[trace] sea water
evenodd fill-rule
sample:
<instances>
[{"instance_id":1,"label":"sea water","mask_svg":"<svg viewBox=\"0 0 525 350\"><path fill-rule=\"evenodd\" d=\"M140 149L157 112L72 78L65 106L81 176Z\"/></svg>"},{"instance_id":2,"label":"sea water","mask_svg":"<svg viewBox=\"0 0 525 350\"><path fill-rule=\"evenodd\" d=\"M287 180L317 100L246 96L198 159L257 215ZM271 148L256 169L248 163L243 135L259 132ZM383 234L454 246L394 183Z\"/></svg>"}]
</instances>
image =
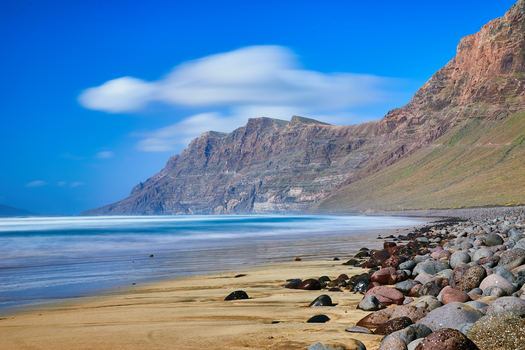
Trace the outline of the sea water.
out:
<instances>
[{"instance_id":1,"label":"sea water","mask_svg":"<svg viewBox=\"0 0 525 350\"><path fill-rule=\"evenodd\" d=\"M375 238L376 231L411 226L422 223L416 219L378 216L319 216L236 215L232 216L156 216L60 217L0 218L0 313L6 313L18 306L105 293L161 278L201 273L208 273L272 262L291 261L296 255L305 258L330 258L336 256L348 256L356 252L360 247L381 244Z\"/></svg>"}]
</instances>

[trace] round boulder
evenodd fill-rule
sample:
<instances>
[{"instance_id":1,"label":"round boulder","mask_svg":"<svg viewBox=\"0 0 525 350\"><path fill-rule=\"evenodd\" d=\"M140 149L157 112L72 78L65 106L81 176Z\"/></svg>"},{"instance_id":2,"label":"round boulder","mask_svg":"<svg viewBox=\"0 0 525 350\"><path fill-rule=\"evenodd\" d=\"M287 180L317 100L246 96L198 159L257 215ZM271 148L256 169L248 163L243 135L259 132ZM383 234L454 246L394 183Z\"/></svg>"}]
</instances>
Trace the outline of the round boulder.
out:
<instances>
[{"instance_id":1,"label":"round boulder","mask_svg":"<svg viewBox=\"0 0 525 350\"><path fill-rule=\"evenodd\" d=\"M405 317L400 317L391 319L385 323L382 324L378 327L377 328L374 333L376 334L387 335L399 330L403 329L413 324L413 322L409 317L403 316Z\"/></svg>"},{"instance_id":2,"label":"round boulder","mask_svg":"<svg viewBox=\"0 0 525 350\"><path fill-rule=\"evenodd\" d=\"M335 306L332 302L330 296L326 295L321 295L318 297L308 305L311 307L316 306Z\"/></svg>"},{"instance_id":3,"label":"round boulder","mask_svg":"<svg viewBox=\"0 0 525 350\"><path fill-rule=\"evenodd\" d=\"M471 260L470 255L466 252L462 251L458 251L454 253L450 256L450 258L449 262L452 269L453 269L460 265L461 264L466 264L470 262Z\"/></svg>"},{"instance_id":4,"label":"round boulder","mask_svg":"<svg viewBox=\"0 0 525 350\"><path fill-rule=\"evenodd\" d=\"M457 302L453 302L433 310L418 322L425 325L434 331L445 327L458 329L462 325L466 323L473 323L483 316L482 312L470 306Z\"/></svg>"},{"instance_id":5,"label":"round boulder","mask_svg":"<svg viewBox=\"0 0 525 350\"><path fill-rule=\"evenodd\" d=\"M503 244L504 242L503 238L497 234L492 233L488 235L487 236L484 240L484 244L487 246L495 246Z\"/></svg>"},{"instance_id":6,"label":"round boulder","mask_svg":"<svg viewBox=\"0 0 525 350\"><path fill-rule=\"evenodd\" d=\"M483 280L479 286L484 292L488 288L493 286L498 287L504 290L507 294L507 295L511 295L515 291L515 287L507 280L503 277L497 274L492 274L483 279Z\"/></svg>"},{"instance_id":7,"label":"round boulder","mask_svg":"<svg viewBox=\"0 0 525 350\"><path fill-rule=\"evenodd\" d=\"M521 317L525 317L525 300L516 297L508 296L506 297L501 297L496 300L488 307L487 311L487 315L493 315L510 314L515 315Z\"/></svg>"},{"instance_id":8,"label":"round boulder","mask_svg":"<svg viewBox=\"0 0 525 350\"><path fill-rule=\"evenodd\" d=\"M369 291L367 291L365 295L372 295L376 297L383 305L389 305L393 304L402 305L404 296L401 292L396 289L385 286L379 286L371 288Z\"/></svg>"}]
</instances>

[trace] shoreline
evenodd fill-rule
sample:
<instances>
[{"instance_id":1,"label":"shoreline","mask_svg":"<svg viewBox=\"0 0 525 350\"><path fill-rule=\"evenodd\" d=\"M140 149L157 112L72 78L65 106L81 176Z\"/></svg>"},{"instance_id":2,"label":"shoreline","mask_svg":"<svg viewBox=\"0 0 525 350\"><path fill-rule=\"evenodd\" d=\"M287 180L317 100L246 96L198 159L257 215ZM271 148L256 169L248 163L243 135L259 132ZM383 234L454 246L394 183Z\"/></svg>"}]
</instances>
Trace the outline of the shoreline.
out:
<instances>
[{"instance_id":1,"label":"shoreline","mask_svg":"<svg viewBox=\"0 0 525 350\"><path fill-rule=\"evenodd\" d=\"M342 291L288 289L283 287L287 280L298 278L302 280L326 275L333 281L338 281L338 275L343 273L351 277L363 273L371 275L378 269L371 266L356 267L342 264L347 257L340 256L340 261L311 259L281 263L269 263L229 269L225 272L177 277L133 287L110 295L94 296L68 301L59 302L37 310L28 310L0 318L0 336L7 349L98 349L192 349L199 348L222 349L305 349L311 344L319 342L327 344L344 344L351 350L356 343L353 339L360 340L368 350L379 348L384 335L343 332L347 328L356 325L368 315L374 314L373 310L364 311L357 308L364 296L359 293L353 293L341 286ZM469 223L447 217L414 227L388 230L388 236L417 232L415 237L398 243L404 245L414 241L416 237L440 237L451 227L469 227ZM329 295L337 306L308 307L309 303L321 294ZM224 301L225 296L236 290L245 290L250 298L245 300ZM328 323L305 323L308 318L317 314L325 314L331 319ZM444 249L431 243L420 243L426 252L440 252ZM475 297L489 306L495 299ZM387 239L377 240L379 246ZM415 302L421 297L414 296ZM387 309L396 308L395 304ZM407 300L413 297L405 296Z\"/></svg>"}]
</instances>

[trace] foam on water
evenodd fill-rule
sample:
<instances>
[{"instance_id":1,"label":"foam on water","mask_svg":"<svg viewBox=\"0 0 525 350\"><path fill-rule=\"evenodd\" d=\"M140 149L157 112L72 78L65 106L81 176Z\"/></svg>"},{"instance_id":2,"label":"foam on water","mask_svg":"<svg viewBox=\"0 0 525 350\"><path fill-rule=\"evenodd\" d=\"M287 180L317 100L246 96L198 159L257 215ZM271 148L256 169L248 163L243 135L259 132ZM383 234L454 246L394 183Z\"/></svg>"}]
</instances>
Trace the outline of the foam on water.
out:
<instances>
[{"instance_id":1,"label":"foam on water","mask_svg":"<svg viewBox=\"0 0 525 350\"><path fill-rule=\"evenodd\" d=\"M339 216L303 216L237 215L233 216L149 216L4 218L0 220L0 309L21 304L38 302L49 299L83 296L108 287L127 286L134 282L155 278L205 272L215 272L231 267L268 262L284 261L296 255L347 255L364 243L356 237L365 231L416 225L421 222L413 219L394 217ZM153 253L155 258L148 258Z\"/></svg>"}]
</instances>

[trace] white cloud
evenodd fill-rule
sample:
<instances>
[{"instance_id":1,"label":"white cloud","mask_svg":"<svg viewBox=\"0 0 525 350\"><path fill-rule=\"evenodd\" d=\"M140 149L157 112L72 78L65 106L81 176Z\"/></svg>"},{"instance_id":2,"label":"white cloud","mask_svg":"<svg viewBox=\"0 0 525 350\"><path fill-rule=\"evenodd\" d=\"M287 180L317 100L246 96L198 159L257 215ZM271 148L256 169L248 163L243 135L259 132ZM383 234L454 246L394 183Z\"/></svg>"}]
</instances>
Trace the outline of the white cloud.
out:
<instances>
[{"instance_id":1,"label":"white cloud","mask_svg":"<svg viewBox=\"0 0 525 350\"><path fill-rule=\"evenodd\" d=\"M114 156L114 152L110 151L101 151L96 154L95 157L101 159L106 159L113 158Z\"/></svg>"},{"instance_id":2,"label":"white cloud","mask_svg":"<svg viewBox=\"0 0 525 350\"><path fill-rule=\"evenodd\" d=\"M67 182L63 181L58 181L57 184L58 187L63 187L67 185Z\"/></svg>"},{"instance_id":3,"label":"white cloud","mask_svg":"<svg viewBox=\"0 0 525 350\"><path fill-rule=\"evenodd\" d=\"M39 187L46 186L47 184L47 182L42 180L35 180L26 184L25 186L29 188Z\"/></svg>"},{"instance_id":4,"label":"white cloud","mask_svg":"<svg viewBox=\"0 0 525 350\"><path fill-rule=\"evenodd\" d=\"M85 185L85 183L83 182L78 181L76 182L72 182L70 185L71 188L74 188L79 187Z\"/></svg>"},{"instance_id":5,"label":"white cloud","mask_svg":"<svg viewBox=\"0 0 525 350\"><path fill-rule=\"evenodd\" d=\"M360 105L371 104L384 99L386 92L385 87L393 80L372 75L341 73L324 73L301 68L298 59L289 49L279 46L251 46L186 62L175 67L170 73L158 80L150 82L131 77L124 77L108 81L100 86L87 89L79 97L79 101L84 107L111 113L132 112L141 110L151 103L161 103L177 107L190 108L203 111L171 125L141 135L142 139L137 145L138 150L153 152L166 152L175 150L203 132L211 130L229 132L243 125L250 118L264 116L289 120L292 115L302 115L328 122L347 124L355 120L349 109ZM99 152L97 158L110 158L99 155L108 155L112 152Z\"/></svg>"},{"instance_id":6,"label":"white cloud","mask_svg":"<svg viewBox=\"0 0 525 350\"><path fill-rule=\"evenodd\" d=\"M181 64L174 68L172 72L159 80L150 82L131 77L124 77L108 81L100 86L87 89L79 96L79 101L84 107L113 113L138 111L152 102L159 102L171 105L189 107L230 106L301 106L310 110L332 110L370 103L379 100L382 94L381 86L387 79L371 75L342 73L323 73L301 68L295 55L285 47L275 46L251 46L228 52L213 55Z\"/></svg>"}]
</instances>

